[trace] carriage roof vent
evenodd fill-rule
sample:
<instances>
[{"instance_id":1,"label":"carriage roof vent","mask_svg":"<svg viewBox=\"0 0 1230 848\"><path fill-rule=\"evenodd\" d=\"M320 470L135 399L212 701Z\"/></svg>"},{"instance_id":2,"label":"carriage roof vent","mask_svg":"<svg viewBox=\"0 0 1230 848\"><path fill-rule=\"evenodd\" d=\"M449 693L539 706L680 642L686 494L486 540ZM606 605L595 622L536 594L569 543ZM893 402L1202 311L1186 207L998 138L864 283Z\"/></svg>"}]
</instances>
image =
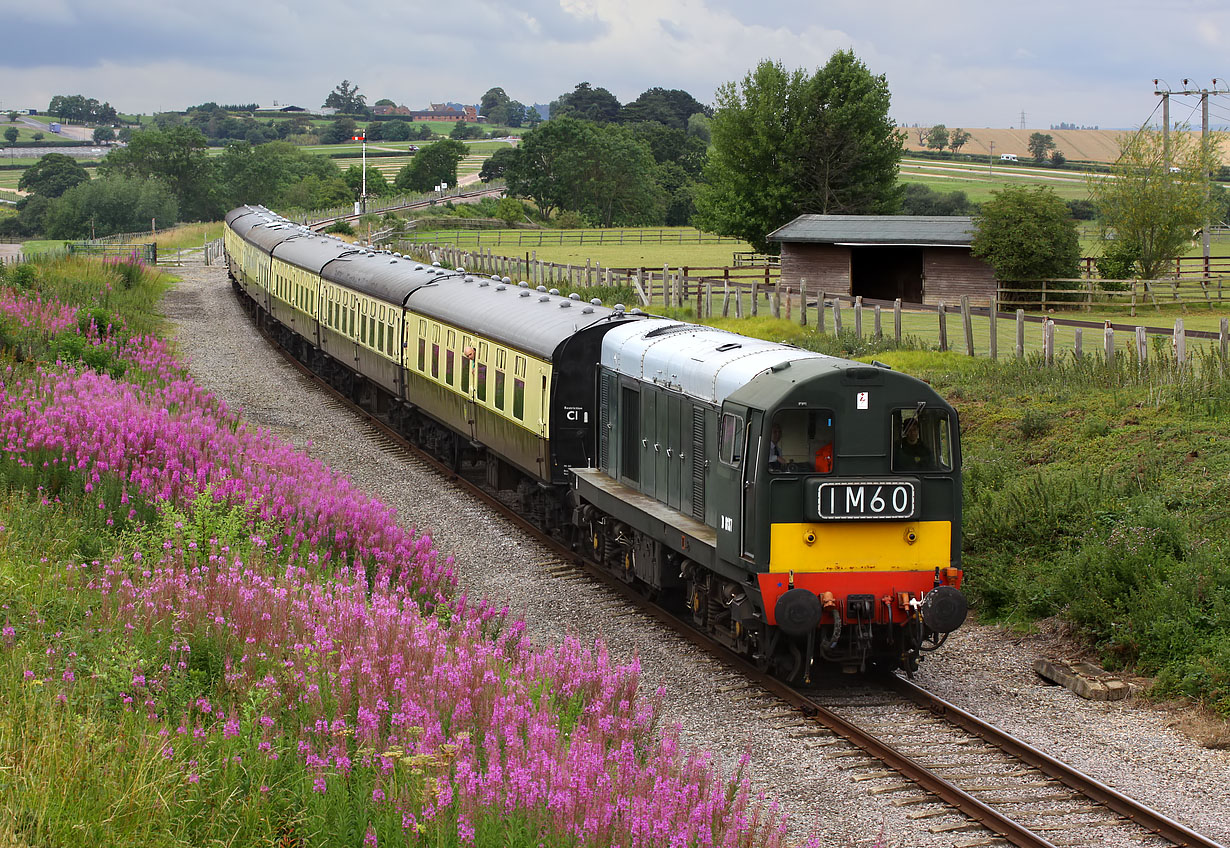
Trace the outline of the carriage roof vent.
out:
<instances>
[{"instance_id":1,"label":"carriage roof vent","mask_svg":"<svg viewBox=\"0 0 1230 848\"><path fill-rule=\"evenodd\" d=\"M571 300L564 300L560 302L560 308L569 308L573 305Z\"/></svg>"},{"instance_id":2,"label":"carriage roof vent","mask_svg":"<svg viewBox=\"0 0 1230 848\"><path fill-rule=\"evenodd\" d=\"M479 287L488 287L491 283L487 280L481 280L479 283Z\"/></svg>"},{"instance_id":3,"label":"carriage roof vent","mask_svg":"<svg viewBox=\"0 0 1230 848\"><path fill-rule=\"evenodd\" d=\"M524 281L521 281L517 284L519 288L528 289L528 282Z\"/></svg>"},{"instance_id":4,"label":"carriage roof vent","mask_svg":"<svg viewBox=\"0 0 1230 848\"><path fill-rule=\"evenodd\" d=\"M624 304L616 303L613 308L615 312L619 314L623 314L625 310Z\"/></svg>"},{"instance_id":5,"label":"carriage roof vent","mask_svg":"<svg viewBox=\"0 0 1230 848\"><path fill-rule=\"evenodd\" d=\"M507 287L502 284L496 287L496 291L504 291Z\"/></svg>"},{"instance_id":6,"label":"carriage roof vent","mask_svg":"<svg viewBox=\"0 0 1230 848\"><path fill-rule=\"evenodd\" d=\"M541 293L546 293L547 289L545 285L538 285L535 290Z\"/></svg>"},{"instance_id":7,"label":"carriage roof vent","mask_svg":"<svg viewBox=\"0 0 1230 848\"><path fill-rule=\"evenodd\" d=\"M459 266L456 269L457 272L462 274L466 273L464 268Z\"/></svg>"},{"instance_id":8,"label":"carriage roof vent","mask_svg":"<svg viewBox=\"0 0 1230 848\"><path fill-rule=\"evenodd\" d=\"M574 301L580 301L580 295L574 292L568 295L569 300Z\"/></svg>"},{"instance_id":9,"label":"carriage roof vent","mask_svg":"<svg viewBox=\"0 0 1230 848\"><path fill-rule=\"evenodd\" d=\"M436 261L432 263L433 268L434 267L438 267L437 268L441 267L440 262Z\"/></svg>"},{"instance_id":10,"label":"carriage roof vent","mask_svg":"<svg viewBox=\"0 0 1230 848\"><path fill-rule=\"evenodd\" d=\"M500 278L503 283L506 284L511 284L511 280L508 276L504 276Z\"/></svg>"},{"instance_id":11,"label":"carriage roof vent","mask_svg":"<svg viewBox=\"0 0 1230 848\"><path fill-rule=\"evenodd\" d=\"M588 302L594 306L599 306L603 304L600 298L593 298Z\"/></svg>"},{"instance_id":12,"label":"carriage roof vent","mask_svg":"<svg viewBox=\"0 0 1230 848\"><path fill-rule=\"evenodd\" d=\"M550 295L544 294L538 298L539 302L547 302L551 300Z\"/></svg>"},{"instance_id":13,"label":"carriage roof vent","mask_svg":"<svg viewBox=\"0 0 1230 848\"><path fill-rule=\"evenodd\" d=\"M589 314L594 312L593 306L587 306L582 309L582 314Z\"/></svg>"},{"instance_id":14,"label":"carriage roof vent","mask_svg":"<svg viewBox=\"0 0 1230 848\"><path fill-rule=\"evenodd\" d=\"M527 290L522 290L520 293L520 297L529 297L531 293Z\"/></svg>"},{"instance_id":15,"label":"carriage roof vent","mask_svg":"<svg viewBox=\"0 0 1230 848\"><path fill-rule=\"evenodd\" d=\"M559 296L561 294L560 293L559 289L555 288L551 288L548 293L555 296Z\"/></svg>"}]
</instances>

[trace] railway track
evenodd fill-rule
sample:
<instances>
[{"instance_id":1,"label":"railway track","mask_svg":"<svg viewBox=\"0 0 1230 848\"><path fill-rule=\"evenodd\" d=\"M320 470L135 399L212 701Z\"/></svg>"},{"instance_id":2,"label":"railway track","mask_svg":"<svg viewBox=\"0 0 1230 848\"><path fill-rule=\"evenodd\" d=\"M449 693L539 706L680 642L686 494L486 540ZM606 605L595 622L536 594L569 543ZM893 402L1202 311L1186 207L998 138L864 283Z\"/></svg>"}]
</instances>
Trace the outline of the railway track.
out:
<instances>
[{"instance_id":1,"label":"railway track","mask_svg":"<svg viewBox=\"0 0 1230 848\"><path fill-rule=\"evenodd\" d=\"M910 817L921 820L958 813L960 820L932 829L938 833L965 834L964 848L1002 843L1034 848L1098 845L1188 846L1195 848L1224 847L895 675L862 680L853 688L845 680L817 689L797 689L762 672L744 658L719 645L630 586L541 531L477 481L480 474L467 475L414 446L380 418L342 394L281 347L261 328L262 335L281 352L285 359L320 388L328 406L359 414L372 428L370 442L388 457L430 468L450 480L553 552L540 566L556 580L600 580L619 601L608 608L634 606L666 628L682 635L733 673L725 687L736 697L760 700L778 724L824 756L848 758L852 780L893 804L919 806Z\"/></svg>"}]
</instances>

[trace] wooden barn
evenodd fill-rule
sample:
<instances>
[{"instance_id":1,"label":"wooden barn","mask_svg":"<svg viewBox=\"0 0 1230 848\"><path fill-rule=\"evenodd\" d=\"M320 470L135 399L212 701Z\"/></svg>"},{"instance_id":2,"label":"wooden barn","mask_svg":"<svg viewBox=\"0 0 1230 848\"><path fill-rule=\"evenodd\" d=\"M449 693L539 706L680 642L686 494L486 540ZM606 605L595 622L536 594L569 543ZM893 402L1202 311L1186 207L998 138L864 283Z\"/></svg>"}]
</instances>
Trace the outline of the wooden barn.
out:
<instances>
[{"instance_id":1,"label":"wooden barn","mask_svg":"<svg viewBox=\"0 0 1230 848\"><path fill-rule=\"evenodd\" d=\"M957 304L962 295L968 295L972 305L989 305L995 297L997 285L992 268L969 252L974 230L971 217L945 216L877 216L803 215L769 234L768 240L781 243L781 283L796 290L819 291L889 301L900 297L904 303Z\"/></svg>"}]
</instances>

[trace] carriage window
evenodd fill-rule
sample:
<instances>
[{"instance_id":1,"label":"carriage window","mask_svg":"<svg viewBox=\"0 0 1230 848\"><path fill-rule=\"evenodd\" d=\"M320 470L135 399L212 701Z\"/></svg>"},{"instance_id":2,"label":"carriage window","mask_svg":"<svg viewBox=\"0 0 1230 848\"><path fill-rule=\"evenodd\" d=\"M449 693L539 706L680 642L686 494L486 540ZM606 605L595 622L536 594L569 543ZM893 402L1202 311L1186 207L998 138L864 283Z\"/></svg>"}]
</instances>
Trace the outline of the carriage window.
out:
<instances>
[{"instance_id":1,"label":"carriage window","mask_svg":"<svg viewBox=\"0 0 1230 848\"><path fill-rule=\"evenodd\" d=\"M798 409L785 409L777 412L771 419L767 452L765 460L770 473L831 473L833 469L834 431L834 414L828 410Z\"/></svg>"},{"instance_id":2,"label":"carriage window","mask_svg":"<svg viewBox=\"0 0 1230 848\"><path fill-rule=\"evenodd\" d=\"M468 394L470 389L470 376L471 360L463 357L461 365L460 376L460 389L463 394Z\"/></svg>"},{"instance_id":3,"label":"carriage window","mask_svg":"<svg viewBox=\"0 0 1230 848\"><path fill-rule=\"evenodd\" d=\"M525 381L520 379L514 379L513 408L513 416L519 420L524 420Z\"/></svg>"},{"instance_id":4,"label":"carriage window","mask_svg":"<svg viewBox=\"0 0 1230 848\"><path fill-rule=\"evenodd\" d=\"M378 349L385 349L386 345L386 336L385 334L386 326L382 321L378 326Z\"/></svg>"},{"instance_id":5,"label":"carriage window","mask_svg":"<svg viewBox=\"0 0 1230 848\"><path fill-rule=\"evenodd\" d=\"M742 461L744 429L742 416L726 413L722 418L719 447L719 458L723 463L737 467Z\"/></svg>"},{"instance_id":6,"label":"carriage window","mask_svg":"<svg viewBox=\"0 0 1230 848\"><path fill-rule=\"evenodd\" d=\"M418 359L417 368L420 373L424 373L426 366L426 341L423 337L418 340Z\"/></svg>"},{"instance_id":7,"label":"carriage window","mask_svg":"<svg viewBox=\"0 0 1230 848\"><path fill-rule=\"evenodd\" d=\"M440 347L438 343L433 343L432 348L431 377L438 379L439 373Z\"/></svg>"},{"instance_id":8,"label":"carriage window","mask_svg":"<svg viewBox=\"0 0 1230 848\"><path fill-rule=\"evenodd\" d=\"M502 410L504 409L504 397L505 375L503 371L497 370L495 373L494 400L496 408Z\"/></svg>"},{"instance_id":9,"label":"carriage window","mask_svg":"<svg viewBox=\"0 0 1230 848\"><path fill-rule=\"evenodd\" d=\"M486 402L487 396L487 365L484 363L478 363L476 370L476 385L477 399L482 402Z\"/></svg>"},{"instance_id":10,"label":"carriage window","mask_svg":"<svg viewBox=\"0 0 1230 848\"><path fill-rule=\"evenodd\" d=\"M445 382L452 386L454 381L454 360L455 354L453 350L449 349L446 351Z\"/></svg>"},{"instance_id":11,"label":"carriage window","mask_svg":"<svg viewBox=\"0 0 1230 848\"><path fill-rule=\"evenodd\" d=\"M894 410L892 424L893 440L892 469L898 472L927 471L947 471L953 468L953 451L951 425L948 411L943 409L928 409L923 405L918 408Z\"/></svg>"}]
</instances>

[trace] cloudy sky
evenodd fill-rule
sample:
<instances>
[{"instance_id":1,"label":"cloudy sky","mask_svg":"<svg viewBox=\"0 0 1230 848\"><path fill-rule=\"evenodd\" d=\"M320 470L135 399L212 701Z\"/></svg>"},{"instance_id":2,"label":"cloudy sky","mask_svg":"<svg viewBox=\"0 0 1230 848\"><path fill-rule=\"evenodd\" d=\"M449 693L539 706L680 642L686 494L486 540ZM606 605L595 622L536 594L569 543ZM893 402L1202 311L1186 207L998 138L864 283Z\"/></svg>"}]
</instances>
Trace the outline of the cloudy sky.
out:
<instances>
[{"instance_id":1,"label":"cloudy sky","mask_svg":"<svg viewBox=\"0 0 1230 848\"><path fill-rule=\"evenodd\" d=\"M649 87L680 88L709 104L718 85L740 79L763 58L814 71L837 49L852 49L873 73L886 75L892 95L892 117L902 126L1018 127L1045 128L1063 122L1106 128L1134 127L1160 115L1153 79L1178 91L1187 77L1192 88L1229 87L1230 1L1218 0L1040 2L855 0L595 0L300 0L296 1L203 0L0 0L0 17L7 25L0 49L0 108L45 108L54 94L79 94L105 100L126 113L179 109L202 102L319 105L343 78L357 84L370 103L386 97L415 109L443 100L474 103L493 85L526 104L549 102L582 81L606 88L625 103ZM1172 99L1172 119L1200 125L1198 97ZM1230 93L1210 98L1213 125L1230 125Z\"/></svg>"}]
</instances>

